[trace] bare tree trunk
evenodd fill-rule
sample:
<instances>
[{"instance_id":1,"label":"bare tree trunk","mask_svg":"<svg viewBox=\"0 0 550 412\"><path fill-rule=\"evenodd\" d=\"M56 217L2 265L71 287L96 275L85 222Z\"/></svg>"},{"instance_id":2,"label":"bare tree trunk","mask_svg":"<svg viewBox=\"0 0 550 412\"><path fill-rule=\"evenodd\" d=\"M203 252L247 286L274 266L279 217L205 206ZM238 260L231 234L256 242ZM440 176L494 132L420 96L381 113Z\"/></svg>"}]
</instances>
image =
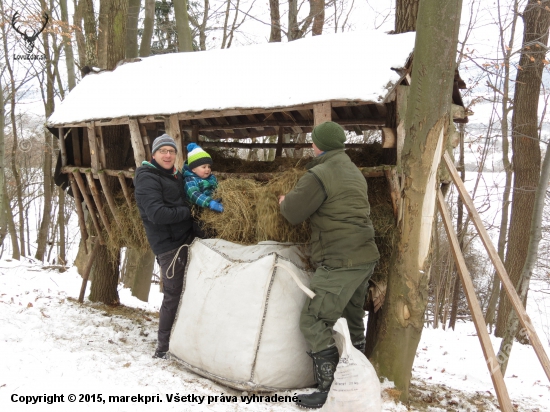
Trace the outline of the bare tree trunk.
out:
<instances>
[{"instance_id":1,"label":"bare tree trunk","mask_svg":"<svg viewBox=\"0 0 550 412\"><path fill-rule=\"evenodd\" d=\"M529 243L526 260L520 278L518 286L518 293L522 301L526 301L528 291L531 277L537 261L538 249L539 244L542 238L542 219L547 189L550 182L550 148L547 148L541 172L540 180L536 191L535 202L531 224ZM514 338L518 332L519 320L516 312L511 310L508 317L506 330L497 356L502 370L503 376L506 370L512 347ZM526 333L522 333L520 338L526 338Z\"/></svg>"},{"instance_id":2,"label":"bare tree trunk","mask_svg":"<svg viewBox=\"0 0 550 412\"><path fill-rule=\"evenodd\" d=\"M550 20L549 1L529 0L523 13L524 27L523 46L516 80L514 100L514 110L512 118L512 146L513 150L512 161L514 168L514 179L509 237L505 265L511 280L513 284L518 285L527 254L530 235L524 228L531 227L535 198L535 190L539 182L541 158L538 133L538 106L542 73L544 65ZM507 321L511 308L510 302L502 290L501 294L495 335L500 337L504 335Z\"/></svg>"},{"instance_id":3,"label":"bare tree trunk","mask_svg":"<svg viewBox=\"0 0 550 412\"><path fill-rule=\"evenodd\" d=\"M423 0L419 6L414 61L412 71L409 101L416 103L408 105L405 120L406 137L402 158L404 176L403 187L404 210L403 223L396 233L396 242L390 264L386 301L382 309L381 326L378 339L372 355L372 362L381 377L385 377L394 382L401 395L402 400L408 400L412 367L423 327L425 310L427 302L430 260L428 256L435 212L436 195L439 184L437 172L445 146L445 133L450 121L450 108L456 61L456 49L462 4L461 0L442 2L438 0Z\"/></svg>"},{"instance_id":4,"label":"bare tree trunk","mask_svg":"<svg viewBox=\"0 0 550 412\"><path fill-rule=\"evenodd\" d=\"M61 16L62 20L65 24L63 26L63 44L65 56L65 60L67 69L69 91L75 87L76 83L75 76L74 57L71 39L71 31L69 30L69 26L67 6L67 0L60 0L59 2L61 10Z\"/></svg>"},{"instance_id":5,"label":"bare tree trunk","mask_svg":"<svg viewBox=\"0 0 550 412\"><path fill-rule=\"evenodd\" d=\"M197 19L192 18L192 15L188 15L190 21L193 26L198 30L199 42L199 50L204 51L206 50L206 35L208 19L209 19L210 7L209 0L204 0L202 22L199 23Z\"/></svg>"},{"instance_id":6,"label":"bare tree trunk","mask_svg":"<svg viewBox=\"0 0 550 412\"><path fill-rule=\"evenodd\" d=\"M155 0L145 0L145 14L143 26L143 32L141 40L139 56L143 57L148 57L151 53L151 42L153 31L154 26L155 10Z\"/></svg>"},{"instance_id":7,"label":"bare tree trunk","mask_svg":"<svg viewBox=\"0 0 550 412\"><path fill-rule=\"evenodd\" d=\"M119 273L119 268L120 258L113 257L105 245L101 245L98 249L92 269L94 276L91 286L89 300L93 302L100 302L111 305L117 305L120 303L117 288Z\"/></svg>"},{"instance_id":8,"label":"bare tree trunk","mask_svg":"<svg viewBox=\"0 0 550 412\"><path fill-rule=\"evenodd\" d=\"M454 266L455 280L452 303L451 313L448 326L454 330L455 328L457 318L459 301L461 289L461 284L460 277L457 272L456 266ZM462 252L464 248L464 240L467 229L467 224L463 226L463 218L464 214L462 198L457 193L457 234L458 236L460 248ZM460 139L459 145L460 149L459 162L460 176L462 181L465 181L464 145L464 124L461 124L459 129Z\"/></svg>"},{"instance_id":9,"label":"bare tree trunk","mask_svg":"<svg viewBox=\"0 0 550 412\"><path fill-rule=\"evenodd\" d=\"M126 45L125 58L134 58L138 56L138 20L140 9L141 4L141 0L129 0L128 8L128 12L126 32Z\"/></svg>"},{"instance_id":10,"label":"bare tree trunk","mask_svg":"<svg viewBox=\"0 0 550 412\"><path fill-rule=\"evenodd\" d=\"M10 236L12 247L12 258L18 260L20 259L21 255L17 236L17 232L12 211L8 197L9 196L4 196L4 208L6 216L8 230L10 234ZM6 188L4 185L4 192Z\"/></svg>"},{"instance_id":11,"label":"bare tree trunk","mask_svg":"<svg viewBox=\"0 0 550 412\"><path fill-rule=\"evenodd\" d=\"M416 30L416 24L419 5L419 0L396 0L395 32L400 33L411 32Z\"/></svg>"},{"instance_id":12,"label":"bare tree trunk","mask_svg":"<svg viewBox=\"0 0 550 412\"><path fill-rule=\"evenodd\" d=\"M510 70L510 59L513 47L518 13L518 0L514 0L514 11L511 25L510 40L508 46L504 42L504 25L500 18L501 15L499 10L499 20L501 51L504 57L503 68L505 73L502 82L502 98L501 105L502 109L501 124L502 146L502 158L505 175L505 185L503 194L501 220L497 247L499 256L503 262L505 259L505 249L508 230L508 222L510 202L510 196L513 172L509 157L509 150L508 115L511 110L509 102ZM485 321L487 325L491 325L491 330L494 322L496 308L500 290L500 281L497 273L494 272L491 293L485 316Z\"/></svg>"},{"instance_id":13,"label":"bare tree trunk","mask_svg":"<svg viewBox=\"0 0 550 412\"><path fill-rule=\"evenodd\" d=\"M325 0L310 0L310 10L313 15L312 36L322 35L325 18Z\"/></svg>"},{"instance_id":14,"label":"bare tree trunk","mask_svg":"<svg viewBox=\"0 0 550 412\"><path fill-rule=\"evenodd\" d=\"M59 250L58 259L58 263L63 266L66 266L67 262L66 255L66 236L65 229L66 225L65 214L65 192L60 186L58 189L59 202L58 219L59 237L58 242Z\"/></svg>"},{"instance_id":15,"label":"bare tree trunk","mask_svg":"<svg viewBox=\"0 0 550 412\"><path fill-rule=\"evenodd\" d=\"M52 176L52 167L53 145L51 133L44 127L44 148L43 152L44 156L43 165L43 212L38 235L37 249L35 255L36 259L43 261L47 244L49 227L51 222L52 200L53 195L51 186ZM54 75L52 72L52 62L50 57L49 38L49 33L43 30L42 35L46 60L45 72L46 74L46 94L44 102L46 119L54 112ZM41 6L43 10L47 10L47 6L45 0L41 0ZM40 87L43 89L43 83Z\"/></svg>"},{"instance_id":16,"label":"bare tree trunk","mask_svg":"<svg viewBox=\"0 0 550 412\"><path fill-rule=\"evenodd\" d=\"M98 64L100 68L107 68L112 69L107 62L110 44L110 37L109 31L111 27L111 23L114 16L112 14L113 10L112 9L114 0L101 0L100 3L98 22L97 43L97 50Z\"/></svg>"},{"instance_id":17,"label":"bare tree trunk","mask_svg":"<svg viewBox=\"0 0 550 412\"><path fill-rule=\"evenodd\" d=\"M2 85L0 86L0 204L2 207L0 210L0 240L1 238L0 246L2 246L8 230L7 225L7 221L6 210L4 210L5 198L7 198L7 194L5 190L6 183L5 176L5 131L4 133L5 125L4 97Z\"/></svg>"},{"instance_id":18,"label":"bare tree trunk","mask_svg":"<svg viewBox=\"0 0 550 412\"><path fill-rule=\"evenodd\" d=\"M98 39L96 25L95 14L93 0L80 0L85 2L83 11L85 35L86 41L86 52L85 65L92 67L98 66L98 51L97 53Z\"/></svg>"},{"instance_id":19,"label":"bare tree trunk","mask_svg":"<svg viewBox=\"0 0 550 412\"><path fill-rule=\"evenodd\" d=\"M189 52L193 51L193 41L191 32L189 24L188 10L188 5L187 0L181 0L173 2L176 22L176 26L178 35L178 50L181 52Z\"/></svg>"},{"instance_id":20,"label":"bare tree trunk","mask_svg":"<svg viewBox=\"0 0 550 412\"><path fill-rule=\"evenodd\" d=\"M279 0L269 0L270 9L271 27L270 34L270 38L269 42L281 42L281 28L280 15Z\"/></svg>"},{"instance_id":21,"label":"bare tree trunk","mask_svg":"<svg viewBox=\"0 0 550 412\"><path fill-rule=\"evenodd\" d=\"M124 59L125 51L126 27L128 8L128 4L127 0L110 0L110 6L108 24L108 34L107 47L106 68L110 70L114 69L119 61Z\"/></svg>"},{"instance_id":22,"label":"bare tree trunk","mask_svg":"<svg viewBox=\"0 0 550 412\"><path fill-rule=\"evenodd\" d=\"M82 24L83 17L86 4L86 0L73 0L74 8L73 23L76 27L75 34L79 59L79 63L78 64L80 68L84 67L87 63L86 62L86 38L84 34L84 30Z\"/></svg>"}]
</instances>

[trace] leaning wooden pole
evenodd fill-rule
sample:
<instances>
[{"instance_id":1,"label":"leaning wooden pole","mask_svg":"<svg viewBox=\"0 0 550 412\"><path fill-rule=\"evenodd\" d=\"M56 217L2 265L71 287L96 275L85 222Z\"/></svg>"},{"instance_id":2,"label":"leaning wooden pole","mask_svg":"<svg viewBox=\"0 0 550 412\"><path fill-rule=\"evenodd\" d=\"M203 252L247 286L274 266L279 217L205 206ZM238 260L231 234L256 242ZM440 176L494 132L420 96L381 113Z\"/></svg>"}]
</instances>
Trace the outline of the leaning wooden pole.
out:
<instances>
[{"instance_id":1,"label":"leaning wooden pole","mask_svg":"<svg viewBox=\"0 0 550 412\"><path fill-rule=\"evenodd\" d=\"M458 190L463 202L467 209L486 249L500 279L507 295L526 333L549 380L550 380L550 361L537 334L517 292L510 279L497 251L494 246L470 197L449 155L445 152L444 160L449 171L452 179Z\"/></svg>"},{"instance_id":2,"label":"leaning wooden pole","mask_svg":"<svg viewBox=\"0 0 550 412\"><path fill-rule=\"evenodd\" d=\"M74 171L73 174L74 177L86 204L88 205L88 209L98 236L99 241L103 244L105 243L102 236L101 231L102 231L97 217L95 214L93 203L86 191L86 187L82 178L79 171Z\"/></svg>"},{"instance_id":3,"label":"leaning wooden pole","mask_svg":"<svg viewBox=\"0 0 550 412\"><path fill-rule=\"evenodd\" d=\"M103 204L99 190L98 190L91 172L88 172L85 174L94 200L99 214L109 236L112 236L111 228L110 223L103 207Z\"/></svg>"},{"instance_id":4,"label":"leaning wooden pole","mask_svg":"<svg viewBox=\"0 0 550 412\"><path fill-rule=\"evenodd\" d=\"M474 286L460 247L457 235L453 227L452 220L446 207L444 196L439 188L437 196L438 198L438 208L443 221L448 238L451 245L452 252L468 303L485 358L497 396L502 411L514 412L514 410L503 377L498 360L497 360L485 323L483 313L476 296Z\"/></svg>"}]
</instances>

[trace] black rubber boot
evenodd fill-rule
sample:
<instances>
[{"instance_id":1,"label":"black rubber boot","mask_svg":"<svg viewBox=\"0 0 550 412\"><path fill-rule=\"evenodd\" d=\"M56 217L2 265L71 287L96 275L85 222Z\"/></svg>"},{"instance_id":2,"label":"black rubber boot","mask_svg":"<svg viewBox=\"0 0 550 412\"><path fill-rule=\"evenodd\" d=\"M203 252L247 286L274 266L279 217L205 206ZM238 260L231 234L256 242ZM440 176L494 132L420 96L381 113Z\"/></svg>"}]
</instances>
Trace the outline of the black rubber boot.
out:
<instances>
[{"instance_id":1,"label":"black rubber boot","mask_svg":"<svg viewBox=\"0 0 550 412\"><path fill-rule=\"evenodd\" d=\"M310 394L306 394L298 395L297 405L301 407L313 409L320 408L325 404L328 394L330 388L334 379L334 373L339 360L339 355L337 347L333 347L322 351L314 353L307 353L312 357L314 365L314 374L318 387L318 391Z\"/></svg>"}]
</instances>

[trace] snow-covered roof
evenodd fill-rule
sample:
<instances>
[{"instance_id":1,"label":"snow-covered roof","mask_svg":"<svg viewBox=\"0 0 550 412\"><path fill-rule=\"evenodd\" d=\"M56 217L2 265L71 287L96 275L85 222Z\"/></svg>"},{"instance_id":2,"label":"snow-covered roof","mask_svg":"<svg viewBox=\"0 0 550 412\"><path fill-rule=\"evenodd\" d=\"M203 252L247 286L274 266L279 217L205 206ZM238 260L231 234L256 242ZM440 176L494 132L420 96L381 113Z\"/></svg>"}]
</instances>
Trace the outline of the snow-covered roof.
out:
<instances>
[{"instance_id":1,"label":"snow-covered roof","mask_svg":"<svg viewBox=\"0 0 550 412\"><path fill-rule=\"evenodd\" d=\"M382 101L388 92L388 83L398 81L400 76L391 68L402 68L413 50L415 33L392 35L377 31L362 31L318 36L287 43L268 43L228 49L152 56L133 63L120 66L113 71L87 75L58 106L48 120L50 126L104 119L145 116L232 109L263 108L267 109L338 100L352 100L376 103Z\"/></svg>"}]
</instances>

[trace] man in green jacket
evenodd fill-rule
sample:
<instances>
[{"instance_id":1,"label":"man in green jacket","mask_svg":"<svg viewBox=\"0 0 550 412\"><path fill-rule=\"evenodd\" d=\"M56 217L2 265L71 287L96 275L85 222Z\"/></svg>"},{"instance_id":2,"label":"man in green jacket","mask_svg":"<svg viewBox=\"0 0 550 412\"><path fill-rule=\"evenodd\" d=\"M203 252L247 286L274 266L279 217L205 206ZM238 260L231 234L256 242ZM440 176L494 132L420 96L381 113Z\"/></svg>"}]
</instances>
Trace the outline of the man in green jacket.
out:
<instances>
[{"instance_id":1,"label":"man in green jacket","mask_svg":"<svg viewBox=\"0 0 550 412\"><path fill-rule=\"evenodd\" d=\"M280 211L291 224L298 224L310 218L312 259L318 266L310 285L316 297L306 300L300 319L300 328L311 349L309 355L313 358L315 375L319 391L311 394L298 396L298 405L307 408L321 408L326 401L339 357L332 334L332 327L340 317L346 318L354 347L364 351L365 344L364 313L363 307L369 280L380 255L374 241L374 231L370 217L370 206L368 201L366 180L344 151L345 131L335 122L325 122L315 127L312 133L313 147L316 158L307 166L308 171L287 195L279 197Z\"/></svg>"}]
</instances>

